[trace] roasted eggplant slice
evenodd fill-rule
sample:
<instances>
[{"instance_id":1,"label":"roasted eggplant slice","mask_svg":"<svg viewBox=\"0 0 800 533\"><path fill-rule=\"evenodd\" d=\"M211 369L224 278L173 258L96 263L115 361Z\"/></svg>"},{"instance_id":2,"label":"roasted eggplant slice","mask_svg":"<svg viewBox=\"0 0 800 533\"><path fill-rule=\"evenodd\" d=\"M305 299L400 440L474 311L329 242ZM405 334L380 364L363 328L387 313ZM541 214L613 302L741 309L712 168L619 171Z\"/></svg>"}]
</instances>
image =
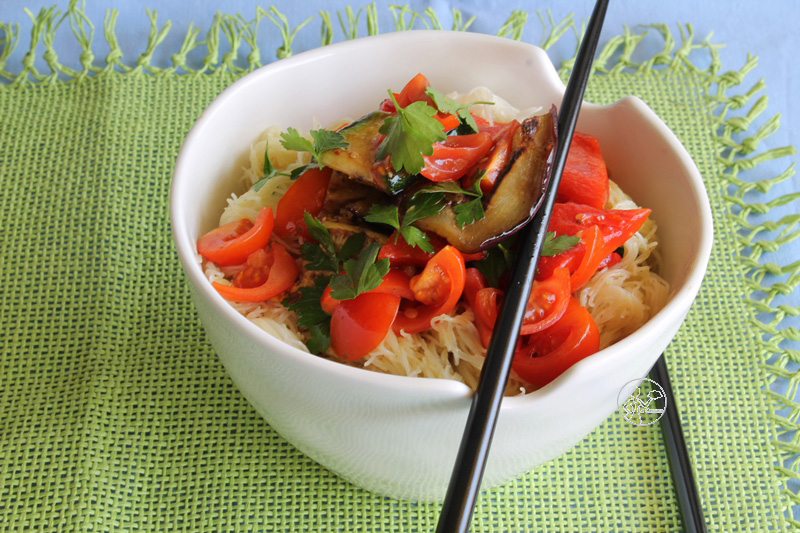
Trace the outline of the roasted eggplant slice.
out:
<instances>
[{"instance_id":1,"label":"roasted eggplant slice","mask_svg":"<svg viewBox=\"0 0 800 533\"><path fill-rule=\"evenodd\" d=\"M330 179L323 209L323 213L327 215L343 217L349 220L361 218L367 215L372 205L391 203L392 199L374 187L364 185L349 178L341 172L334 171Z\"/></svg>"},{"instance_id":2,"label":"roasted eggplant slice","mask_svg":"<svg viewBox=\"0 0 800 533\"><path fill-rule=\"evenodd\" d=\"M347 148L329 150L322 153L320 159L322 164L347 175L349 179L371 186L387 194L394 195L402 190L417 178L404 172L394 172L388 162L376 162L376 155L381 137L379 130L383 123L390 113L379 111L375 111L368 114L342 128L339 132L348 144Z\"/></svg>"},{"instance_id":3,"label":"roasted eggplant slice","mask_svg":"<svg viewBox=\"0 0 800 533\"><path fill-rule=\"evenodd\" d=\"M419 228L439 235L462 252L474 253L485 249L516 232L531 219L540 205L551 172L557 135L557 124L555 106L549 113L525 119L513 135L509 160L484 208L485 217L471 224L460 227L456 222L455 214L451 205L446 207L436 215L418 220L415 224Z\"/></svg>"}]
</instances>

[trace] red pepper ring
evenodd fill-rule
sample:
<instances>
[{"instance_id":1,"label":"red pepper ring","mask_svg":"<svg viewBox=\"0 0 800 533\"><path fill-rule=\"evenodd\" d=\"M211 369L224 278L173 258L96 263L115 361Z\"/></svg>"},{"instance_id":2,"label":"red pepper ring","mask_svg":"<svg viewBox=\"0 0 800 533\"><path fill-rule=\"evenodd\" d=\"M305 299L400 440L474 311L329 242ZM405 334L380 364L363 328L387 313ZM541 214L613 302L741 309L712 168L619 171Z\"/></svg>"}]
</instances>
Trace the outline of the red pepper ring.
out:
<instances>
[{"instance_id":1,"label":"red pepper ring","mask_svg":"<svg viewBox=\"0 0 800 533\"><path fill-rule=\"evenodd\" d=\"M265 282L258 286L250 288L242 287L236 287L213 282L214 287L226 300L244 302L259 302L268 300L291 288L300 273L300 269L295 261L282 245L272 242L271 248L272 263L269 268L269 273Z\"/></svg>"},{"instance_id":2,"label":"red pepper ring","mask_svg":"<svg viewBox=\"0 0 800 533\"><path fill-rule=\"evenodd\" d=\"M512 363L512 368L521 379L539 388L543 387L555 379L575 363L599 350L599 334L598 327L589 313L575 298L571 297L564 315L552 326L538 333L521 338Z\"/></svg>"},{"instance_id":3,"label":"red pepper ring","mask_svg":"<svg viewBox=\"0 0 800 533\"><path fill-rule=\"evenodd\" d=\"M395 333L405 332L410 334L422 332L430 328L431 320L436 317L450 312L457 304L464 290L466 274L466 270L463 255L455 248L447 244L429 260L422 273L411 279L410 286L415 295L415 300L430 303L402 308L398 313L392 326Z\"/></svg>"},{"instance_id":4,"label":"red pepper ring","mask_svg":"<svg viewBox=\"0 0 800 533\"><path fill-rule=\"evenodd\" d=\"M238 265L244 263L253 252L264 247L269 240L274 226L273 210L269 207L264 207L259 212L254 223L244 219L226 224L210 231L198 239L197 244L198 253L206 259L220 266Z\"/></svg>"}]
</instances>

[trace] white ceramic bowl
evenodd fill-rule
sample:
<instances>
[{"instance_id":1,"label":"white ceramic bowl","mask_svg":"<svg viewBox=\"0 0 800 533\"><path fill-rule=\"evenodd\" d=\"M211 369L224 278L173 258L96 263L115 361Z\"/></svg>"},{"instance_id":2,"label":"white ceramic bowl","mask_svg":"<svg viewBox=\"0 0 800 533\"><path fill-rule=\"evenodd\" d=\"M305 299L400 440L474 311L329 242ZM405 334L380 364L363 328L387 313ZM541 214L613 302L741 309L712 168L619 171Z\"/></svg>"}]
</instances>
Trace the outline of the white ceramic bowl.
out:
<instances>
[{"instance_id":1,"label":"white ceramic bowl","mask_svg":"<svg viewBox=\"0 0 800 533\"><path fill-rule=\"evenodd\" d=\"M173 236L199 314L216 351L239 390L276 431L310 457L360 487L399 499L440 500L445 493L472 396L466 386L454 381L392 376L341 365L284 345L248 321L224 301L204 278L195 251L196 238L216 226L226 198L235 187L234 176L251 142L269 125L292 126L308 132L315 118L323 125L346 116L356 117L375 108L390 87L397 90L418 71L426 75L435 87L446 92L485 85L518 107L560 104L564 88L546 54L540 48L507 39L463 32L415 31L388 34L331 45L262 67L228 87L205 110L187 136L175 166L170 202ZM701 284L711 247L712 225L707 196L697 169L677 138L641 100L628 96L609 106L584 105L577 128L599 137L613 179L641 205L650 207L659 225L664 276L672 286L670 301L649 323L619 343L581 361L545 388L524 396L507 398L503 403L483 481L484 489L507 481L565 452L618 409L617 396L625 383L644 376L678 330Z\"/></svg>"}]
</instances>

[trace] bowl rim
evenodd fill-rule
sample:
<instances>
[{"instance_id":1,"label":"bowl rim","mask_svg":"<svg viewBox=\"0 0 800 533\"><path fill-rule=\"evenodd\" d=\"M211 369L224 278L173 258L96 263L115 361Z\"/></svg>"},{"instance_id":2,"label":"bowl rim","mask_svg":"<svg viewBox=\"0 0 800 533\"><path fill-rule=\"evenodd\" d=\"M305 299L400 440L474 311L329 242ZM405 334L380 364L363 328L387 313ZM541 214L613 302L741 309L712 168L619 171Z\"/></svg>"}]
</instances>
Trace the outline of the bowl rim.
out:
<instances>
[{"instance_id":1,"label":"bowl rim","mask_svg":"<svg viewBox=\"0 0 800 533\"><path fill-rule=\"evenodd\" d=\"M216 292L203 274L193 243L189 239L185 219L185 209L180 199L186 180L186 155L213 117L225 106L227 101L249 84L260 82L263 77L271 77L306 63L319 61L339 52L370 46L379 42L396 45L423 35L427 38L461 40L493 46L509 47L530 55L543 69L543 81L563 95L565 88L546 52L538 46L502 37L471 32L458 32L443 30L408 30L358 38L313 49L263 66L245 75L221 91L201 113L187 134L180 148L173 171L169 192L169 207L172 237L179 259L190 282L215 309L224 315L239 332L284 357L289 357L299 364L308 365L341 378L387 389L400 393L424 390L436 391L448 396L468 398L473 393L468 386L455 380L392 375L352 366L314 355L285 343L260 328L238 312ZM713 237L713 223L708 195L699 172L690 156L677 137L655 113L638 97L626 96L608 105L599 105L584 101L585 109L610 109L619 105L632 105L652 125L669 145L689 174L692 193L700 207L698 251L694 258L688 275L677 291L672 292L666 305L640 328L615 344L579 361L546 386L528 393L504 398L503 408L521 407L570 386L571 377L578 373L593 372L597 365L605 366L623 354L627 345L638 343L639 339L686 312L694 299L702 281L710 255Z\"/></svg>"}]
</instances>

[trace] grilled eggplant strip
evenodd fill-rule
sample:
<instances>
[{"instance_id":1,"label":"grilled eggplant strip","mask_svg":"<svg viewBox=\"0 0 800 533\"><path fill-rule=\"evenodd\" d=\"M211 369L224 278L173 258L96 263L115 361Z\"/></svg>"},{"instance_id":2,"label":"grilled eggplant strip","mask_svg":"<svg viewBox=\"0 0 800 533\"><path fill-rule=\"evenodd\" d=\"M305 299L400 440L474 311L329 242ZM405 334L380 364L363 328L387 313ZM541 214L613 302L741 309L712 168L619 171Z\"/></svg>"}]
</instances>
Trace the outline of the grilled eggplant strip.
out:
<instances>
[{"instance_id":1,"label":"grilled eggplant strip","mask_svg":"<svg viewBox=\"0 0 800 533\"><path fill-rule=\"evenodd\" d=\"M373 187L386 194L391 195L398 193L419 177L412 176L402 171L394 171L388 161L376 161L376 156L382 136L379 131L385 120L392 114L381 111L374 111L349 124L338 131L348 144L347 148L332 149L322 153L320 159L321 163L346 175L350 179L359 183Z\"/></svg>"},{"instance_id":2,"label":"grilled eggplant strip","mask_svg":"<svg viewBox=\"0 0 800 533\"><path fill-rule=\"evenodd\" d=\"M551 172L557 133L556 111L553 107L549 113L525 119L515 133L512 140L510 158L484 209L485 217L461 228L458 224L451 204L436 215L424 218L414 222L417 227L443 237L452 245L464 253L476 253L493 245L519 230L531 219L539 207Z\"/></svg>"}]
</instances>

